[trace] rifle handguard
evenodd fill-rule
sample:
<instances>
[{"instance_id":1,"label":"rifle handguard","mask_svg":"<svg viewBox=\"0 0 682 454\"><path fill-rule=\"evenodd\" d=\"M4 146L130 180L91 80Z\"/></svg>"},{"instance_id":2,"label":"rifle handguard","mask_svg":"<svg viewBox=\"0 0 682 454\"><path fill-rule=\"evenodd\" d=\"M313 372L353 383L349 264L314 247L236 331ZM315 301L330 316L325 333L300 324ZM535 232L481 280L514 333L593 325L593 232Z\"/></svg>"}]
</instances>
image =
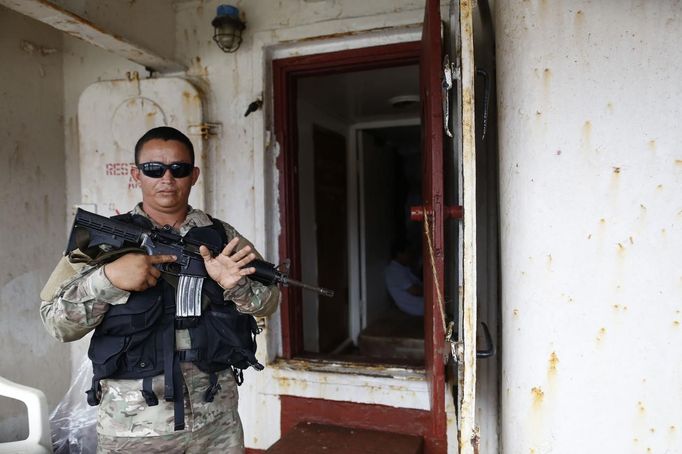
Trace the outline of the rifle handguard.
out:
<instances>
[{"instance_id":1,"label":"rifle handguard","mask_svg":"<svg viewBox=\"0 0 682 454\"><path fill-rule=\"evenodd\" d=\"M255 259L246 266L254 267L256 269L255 273L248 276L252 279L265 285L272 285L282 281L282 273L277 270L274 264L265 261L263 260Z\"/></svg>"}]
</instances>

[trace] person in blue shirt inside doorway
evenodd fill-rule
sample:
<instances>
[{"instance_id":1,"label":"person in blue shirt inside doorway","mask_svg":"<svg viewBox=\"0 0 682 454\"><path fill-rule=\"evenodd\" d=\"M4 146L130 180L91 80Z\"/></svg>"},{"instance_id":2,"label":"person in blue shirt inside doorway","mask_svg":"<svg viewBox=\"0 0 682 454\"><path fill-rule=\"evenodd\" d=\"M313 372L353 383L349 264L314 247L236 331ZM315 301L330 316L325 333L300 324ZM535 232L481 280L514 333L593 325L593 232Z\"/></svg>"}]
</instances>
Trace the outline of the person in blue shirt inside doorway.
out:
<instances>
[{"instance_id":1,"label":"person in blue shirt inside doorway","mask_svg":"<svg viewBox=\"0 0 682 454\"><path fill-rule=\"evenodd\" d=\"M424 308L423 287L421 279L416 275L413 269L417 261L417 256L412 246L403 240L396 240L392 247L392 259L385 269L384 274L386 287L392 299L400 310L408 315L417 316L424 316Z\"/></svg>"}]
</instances>

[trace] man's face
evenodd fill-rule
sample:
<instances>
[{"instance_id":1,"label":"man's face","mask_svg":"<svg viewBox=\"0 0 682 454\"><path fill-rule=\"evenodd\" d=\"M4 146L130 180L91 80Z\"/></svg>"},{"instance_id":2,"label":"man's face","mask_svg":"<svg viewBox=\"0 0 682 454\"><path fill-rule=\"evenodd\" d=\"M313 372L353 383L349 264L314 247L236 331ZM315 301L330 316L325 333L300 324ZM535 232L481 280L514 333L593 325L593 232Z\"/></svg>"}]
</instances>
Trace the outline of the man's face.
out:
<instances>
[{"instance_id":1,"label":"man's face","mask_svg":"<svg viewBox=\"0 0 682 454\"><path fill-rule=\"evenodd\" d=\"M200 172L198 167L194 167L190 175L183 178L174 178L168 168L162 177L154 178L146 176L137 167L131 169L133 178L139 183L142 191L143 208L169 214L176 213L187 209L190 190L197 180ZM191 163L190 152L181 142L170 140L152 139L144 144L139 153L139 163L160 162L165 164L178 163Z\"/></svg>"}]
</instances>

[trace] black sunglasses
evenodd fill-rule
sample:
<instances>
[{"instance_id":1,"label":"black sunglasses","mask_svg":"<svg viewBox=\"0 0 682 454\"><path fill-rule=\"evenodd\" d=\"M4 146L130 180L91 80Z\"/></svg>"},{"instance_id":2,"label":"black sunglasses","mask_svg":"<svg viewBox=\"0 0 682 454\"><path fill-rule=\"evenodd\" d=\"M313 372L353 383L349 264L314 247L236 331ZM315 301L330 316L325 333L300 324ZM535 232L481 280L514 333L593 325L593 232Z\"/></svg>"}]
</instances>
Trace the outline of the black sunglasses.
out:
<instances>
[{"instance_id":1,"label":"black sunglasses","mask_svg":"<svg viewBox=\"0 0 682 454\"><path fill-rule=\"evenodd\" d=\"M140 169L145 176L152 178L162 178L166 171L169 170L174 178L183 178L189 176L192 172L194 166L190 163L176 162L170 164L166 164L159 162L147 162L136 165Z\"/></svg>"}]
</instances>

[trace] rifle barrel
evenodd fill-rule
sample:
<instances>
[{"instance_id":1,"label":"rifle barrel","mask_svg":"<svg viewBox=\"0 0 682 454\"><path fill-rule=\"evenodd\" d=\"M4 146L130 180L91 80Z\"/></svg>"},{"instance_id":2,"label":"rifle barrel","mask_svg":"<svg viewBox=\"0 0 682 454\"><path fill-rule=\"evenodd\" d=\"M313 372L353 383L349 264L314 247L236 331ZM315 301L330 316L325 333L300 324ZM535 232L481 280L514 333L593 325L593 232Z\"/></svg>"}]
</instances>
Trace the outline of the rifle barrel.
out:
<instances>
[{"instance_id":1,"label":"rifle barrel","mask_svg":"<svg viewBox=\"0 0 682 454\"><path fill-rule=\"evenodd\" d=\"M283 284L288 285L299 287L315 292L319 294L330 298L334 296L334 291L332 290L320 287L315 287L293 279L287 277Z\"/></svg>"}]
</instances>

